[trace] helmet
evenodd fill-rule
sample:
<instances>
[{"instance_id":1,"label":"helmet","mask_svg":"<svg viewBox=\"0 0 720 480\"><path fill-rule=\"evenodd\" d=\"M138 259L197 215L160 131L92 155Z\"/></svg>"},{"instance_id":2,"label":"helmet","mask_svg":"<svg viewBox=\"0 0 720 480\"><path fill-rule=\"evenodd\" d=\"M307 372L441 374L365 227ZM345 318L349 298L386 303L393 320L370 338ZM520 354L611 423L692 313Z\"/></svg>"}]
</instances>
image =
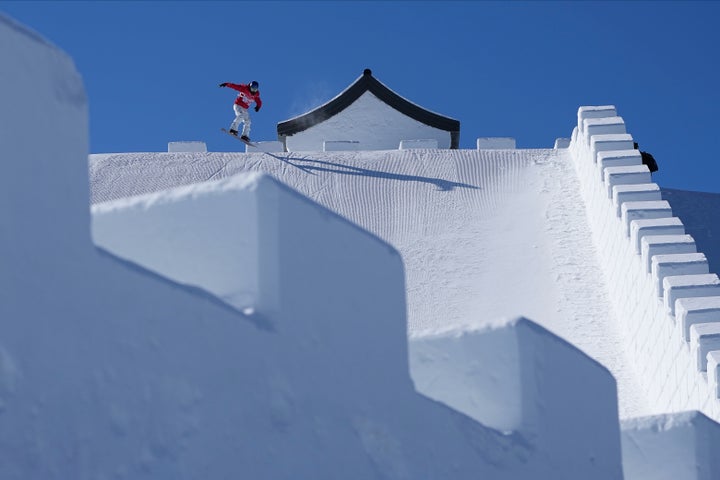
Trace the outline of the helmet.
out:
<instances>
[{"instance_id":1,"label":"helmet","mask_svg":"<svg viewBox=\"0 0 720 480\"><path fill-rule=\"evenodd\" d=\"M251 81L249 85L249 89L252 93L256 93L258 91L259 85L257 81Z\"/></svg>"}]
</instances>

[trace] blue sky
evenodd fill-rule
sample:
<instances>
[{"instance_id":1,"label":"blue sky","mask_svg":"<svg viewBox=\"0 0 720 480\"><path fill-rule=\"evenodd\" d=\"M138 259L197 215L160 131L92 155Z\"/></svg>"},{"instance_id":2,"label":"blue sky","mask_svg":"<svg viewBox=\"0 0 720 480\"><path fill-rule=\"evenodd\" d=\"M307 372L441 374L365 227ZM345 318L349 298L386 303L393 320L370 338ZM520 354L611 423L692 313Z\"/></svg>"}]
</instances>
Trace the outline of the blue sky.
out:
<instances>
[{"instance_id":1,"label":"blue sky","mask_svg":"<svg viewBox=\"0 0 720 480\"><path fill-rule=\"evenodd\" d=\"M379 80L412 102L461 121L460 147L474 149L477 136L508 136L516 138L518 148L551 148L556 138L571 136L578 106L614 104L641 148L653 154L661 167L654 180L663 187L720 193L719 138L720 74L716 53L720 42L720 4L715 2L434 2L430 1L304 2L148 2L134 1L62 2L0 1L0 11L35 29L73 57L84 80L90 103L90 153L165 151L169 140L204 140L210 151L239 151L239 144L218 131L232 121L232 91L218 88L217 83L259 81L264 108L253 116L253 140L275 140L277 123L307 111L331 99L370 67Z\"/></svg>"}]
</instances>

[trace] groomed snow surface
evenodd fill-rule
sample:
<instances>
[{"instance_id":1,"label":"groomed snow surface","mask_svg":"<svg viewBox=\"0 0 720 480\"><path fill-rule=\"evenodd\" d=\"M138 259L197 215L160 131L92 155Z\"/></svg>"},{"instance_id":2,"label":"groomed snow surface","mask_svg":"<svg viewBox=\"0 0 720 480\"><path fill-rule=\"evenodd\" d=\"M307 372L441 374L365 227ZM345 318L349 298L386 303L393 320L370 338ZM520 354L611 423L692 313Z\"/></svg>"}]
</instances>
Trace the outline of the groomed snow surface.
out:
<instances>
[{"instance_id":1,"label":"groomed snow surface","mask_svg":"<svg viewBox=\"0 0 720 480\"><path fill-rule=\"evenodd\" d=\"M625 357L615 315L610 306L579 193L578 179L567 150L408 150L402 151L264 154L210 153L206 154L152 153L90 155L91 189L96 209L111 208L109 200L157 191L177 186L230 177L241 172L256 171L268 173L278 180L387 241L401 252L406 272L409 334L412 339L447 330L480 328L496 319L524 315L570 342L607 367L618 381L621 417L647 414L644 392L638 387L631 365ZM100 244L122 241L123 227L95 239Z\"/></svg>"}]
</instances>

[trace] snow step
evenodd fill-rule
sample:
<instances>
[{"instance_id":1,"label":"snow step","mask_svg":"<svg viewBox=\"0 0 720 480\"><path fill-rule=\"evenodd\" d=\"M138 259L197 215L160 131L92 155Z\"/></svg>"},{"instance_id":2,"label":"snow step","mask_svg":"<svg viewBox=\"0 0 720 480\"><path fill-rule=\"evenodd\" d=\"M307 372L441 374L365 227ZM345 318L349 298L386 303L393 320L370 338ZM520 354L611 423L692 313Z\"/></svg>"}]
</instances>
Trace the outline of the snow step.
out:
<instances>
[{"instance_id":1,"label":"snow step","mask_svg":"<svg viewBox=\"0 0 720 480\"><path fill-rule=\"evenodd\" d=\"M641 184L652 183L651 175L646 165L641 165L608 167L603 170L604 174L603 181L607 188L607 198L612 200L613 185Z\"/></svg>"},{"instance_id":2,"label":"snow step","mask_svg":"<svg viewBox=\"0 0 720 480\"><path fill-rule=\"evenodd\" d=\"M701 274L699 275L688 275L665 277L663 281L664 295L664 304L666 309L670 315L675 316L676 300L681 298L702 297L720 296L720 280L716 274Z\"/></svg>"},{"instance_id":3,"label":"snow step","mask_svg":"<svg viewBox=\"0 0 720 480\"><path fill-rule=\"evenodd\" d=\"M589 146L591 143L592 136L606 134L622 134L627 133L623 118L619 116L613 116L615 117L595 118L591 118L583 120L584 126L584 131L587 137L587 145Z\"/></svg>"},{"instance_id":4,"label":"snow step","mask_svg":"<svg viewBox=\"0 0 720 480\"><path fill-rule=\"evenodd\" d=\"M701 323L720 322L720 296L681 298L676 301L676 318L682 333L683 341L690 342L690 327L694 324Z\"/></svg>"},{"instance_id":5,"label":"snow step","mask_svg":"<svg viewBox=\"0 0 720 480\"><path fill-rule=\"evenodd\" d=\"M593 135L591 139L591 155L593 163L597 163L597 158L598 152L620 150L630 150L634 148L634 142L632 136L626 133L624 134L609 134Z\"/></svg>"},{"instance_id":6,"label":"snow step","mask_svg":"<svg viewBox=\"0 0 720 480\"><path fill-rule=\"evenodd\" d=\"M586 119L597 118L617 117L617 111L615 106L609 105L604 106L583 106L579 107L577 115L578 119L578 127L581 132L585 131L584 122Z\"/></svg>"},{"instance_id":7,"label":"snow step","mask_svg":"<svg viewBox=\"0 0 720 480\"><path fill-rule=\"evenodd\" d=\"M622 204L626 202L635 201L661 201L662 199L659 186L655 183L650 183L646 184L639 184L619 185L613 186L613 202L616 208L616 215L621 218L622 210Z\"/></svg>"},{"instance_id":8,"label":"snow step","mask_svg":"<svg viewBox=\"0 0 720 480\"><path fill-rule=\"evenodd\" d=\"M630 237L630 225L632 221L642 219L655 219L672 217L672 210L670 204L666 201L660 199L655 201L629 201L622 204L621 211L621 216L625 237Z\"/></svg>"},{"instance_id":9,"label":"snow step","mask_svg":"<svg viewBox=\"0 0 720 480\"><path fill-rule=\"evenodd\" d=\"M695 242L692 236L686 235L651 235L643 237L641 250L642 262L646 273L651 273L653 257L657 255L682 254L685 253L696 253L697 251Z\"/></svg>"},{"instance_id":10,"label":"snow step","mask_svg":"<svg viewBox=\"0 0 720 480\"><path fill-rule=\"evenodd\" d=\"M642 165L642 158L639 151L634 149L627 149L629 150L607 151L598 152L596 159L599 174L601 181L604 177L605 168L612 167L633 166Z\"/></svg>"},{"instance_id":11,"label":"snow step","mask_svg":"<svg viewBox=\"0 0 720 480\"><path fill-rule=\"evenodd\" d=\"M684 226L679 218L675 217L665 217L661 218L635 219L630 222L631 236L631 240L635 253L640 254L642 245L641 242L643 237L649 235L681 235L685 234Z\"/></svg>"},{"instance_id":12,"label":"snow step","mask_svg":"<svg viewBox=\"0 0 720 480\"><path fill-rule=\"evenodd\" d=\"M670 276L700 274L705 274L709 273L709 267L707 259L703 253L685 253L681 254L674 254L656 255L652 257L651 273L657 297L662 297L663 293L663 278Z\"/></svg>"},{"instance_id":13,"label":"snow step","mask_svg":"<svg viewBox=\"0 0 720 480\"><path fill-rule=\"evenodd\" d=\"M512 149L516 149L516 139L512 137L479 137L476 141L477 150L481 150Z\"/></svg>"},{"instance_id":14,"label":"snow step","mask_svg":"<svg viewBox=\"0 0 720 480\"><path fill-rule=\"evenodd\" d=\"M691 351L696 360L696 371L703 372L707 370L707 356L710 351L715 351L720 350L720 323L701 323L690 326L690 345Z\"/></svg>"}]
</instances>

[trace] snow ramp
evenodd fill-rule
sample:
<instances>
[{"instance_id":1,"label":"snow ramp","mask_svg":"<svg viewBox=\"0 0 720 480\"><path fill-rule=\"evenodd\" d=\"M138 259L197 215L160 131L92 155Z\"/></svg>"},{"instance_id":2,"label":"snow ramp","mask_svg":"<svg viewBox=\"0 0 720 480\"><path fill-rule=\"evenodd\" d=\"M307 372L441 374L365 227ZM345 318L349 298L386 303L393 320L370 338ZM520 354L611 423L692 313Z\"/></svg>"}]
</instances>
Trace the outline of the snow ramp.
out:
<instances>
[{"instance_id":1,"label":"snow ramp","mask_svg":"<svg viewBox=\"0 0 720 480\"><path fill-rule=\"evenodd\" d=\"M595 251L572 159L565 149L505 150L447 150L425 149L363 152L217 153L139 153L90 155L91 200L95 203L211 180L217 180L250 171L264 172L385 240L401 252L406 271L409 337L416 338L449 330L483 328L495 319L526 316L568 341L607 367L618 381L621 417L644 414L644 397L628 361Z\"/></svg>"}]
</instances>

